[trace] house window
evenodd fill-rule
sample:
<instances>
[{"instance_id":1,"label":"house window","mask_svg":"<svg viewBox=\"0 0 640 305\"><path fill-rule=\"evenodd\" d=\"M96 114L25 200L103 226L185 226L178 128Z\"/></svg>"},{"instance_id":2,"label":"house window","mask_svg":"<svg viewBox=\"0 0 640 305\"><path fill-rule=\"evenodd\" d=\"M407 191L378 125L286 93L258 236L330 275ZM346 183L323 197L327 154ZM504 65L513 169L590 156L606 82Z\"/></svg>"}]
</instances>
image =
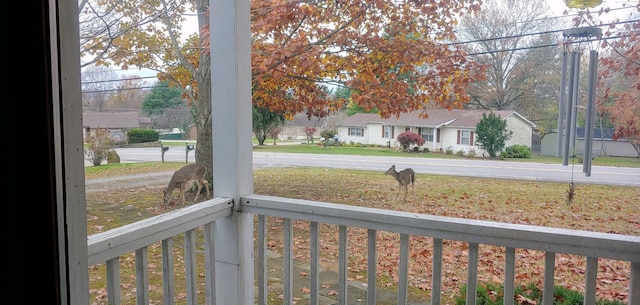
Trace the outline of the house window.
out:
<instances>
[{"instance_id":1,"label":"house window","mask_svg":"<svg viewBox=\"0 0 640 305\"><path fill-rule=\"evenodd\" d=\"M394 137L393 126L383 126L383 132L382 137L385 138L392 138Z\"/></svg>"},{"instance_id":2,"label":"house window","mask_svg":"<svg viewBox=\"0 0 640 305\"><path fill-rule=\"evenodd\" d=\"M349 128L348 131L348 135L351 136L357 136L362 137L364 134L363 128Z\"/></svg>"},{"instance_id":3,"label":"house window","mask_svg":"<svg viewBox=\"0 0 640 305\"><path fill-rule=\"evenodd\" d=\"M427 142L433 142L434 138L434 129L432 128L420 128L420 136Z\"/></svg>"},{"instance_id":4,"label":"house window","mask_svg":"<svg viewBox=\"0 0 640 305\"><path fill-rule=\"evenodd\" d=\"M474 133L473 131L465 130L458 130L458 135L457 144L466 145L474 145L473 136L474 138Z\"/></svg>"}]
</instances>

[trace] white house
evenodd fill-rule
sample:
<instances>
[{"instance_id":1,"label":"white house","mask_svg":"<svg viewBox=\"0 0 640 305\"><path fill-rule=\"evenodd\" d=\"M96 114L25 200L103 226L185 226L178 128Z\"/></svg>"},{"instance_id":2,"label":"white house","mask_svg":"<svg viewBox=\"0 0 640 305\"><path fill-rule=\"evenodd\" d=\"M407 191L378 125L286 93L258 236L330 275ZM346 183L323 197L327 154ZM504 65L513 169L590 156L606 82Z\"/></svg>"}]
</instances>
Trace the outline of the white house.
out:
<instances>
[{"instance_id":1,"label":"white house","mask_svg":"<svg viewBox=\"0 0 640 305\"><path fill-rule=\"evenodd\" d=\"M351 116L342 121L338 128L338 136L341 142L380 145L400 148L396 136L405 131L411 131L421 135L425 142L419 149L433 151L445 151L451 148L454 152L463 151L467 153L473 149L479 156L486 152L475 144L475 127L482 118L483 113L490 113L485 110L456 110L434 109L427 111L428 117L424 118L420 117L420 112L416 112L401 114L398 118L394 117L383 119L378 114L364 113L358 113ZM513 131L511 138L506 142L506 146L517 144L531 147L532 139L532 130L536 125L515 111L509 110L493 111L493 113L507 121L507 130Z\"/></svg>"}]
</instances>

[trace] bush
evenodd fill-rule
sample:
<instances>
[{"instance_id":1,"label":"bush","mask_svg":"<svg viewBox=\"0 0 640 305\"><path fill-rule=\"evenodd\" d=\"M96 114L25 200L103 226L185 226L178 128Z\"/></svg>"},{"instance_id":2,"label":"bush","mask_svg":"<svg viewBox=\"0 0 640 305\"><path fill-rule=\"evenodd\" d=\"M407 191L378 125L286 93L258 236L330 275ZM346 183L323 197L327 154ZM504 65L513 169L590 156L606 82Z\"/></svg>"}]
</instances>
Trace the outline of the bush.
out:
<instances>
[{"instance_id":1,"label":"bush","mask_svg":"<svg viewBox=\"0 0 640 305\"><path fill-rule=\"evenodd\" d=\"M450 146L446 148L445 153L447 155L453 155L454 152L452 147Z\"/></svg>"},{"instance_id":2,"label":"bush","mask_svg":"<svg viewBox=\"0 0 640 305\"><path fill-rule=\"evenodd\" d=\"M479 283L477 288L476 301L477 304L492 305L501 305L504 301L504 288L502 284L488 283ZM522 285L514 287L514 295L516 295L515 304L530 304L529 300L535 302L535 304L542 304L543 293L534 282L525 286ZM555 286L554 289L553 305L582 305L584 297L580 292L559 286ZM464 305L466 300L466 284L459 289L460 294L455 296L454 300L456 305ZM625 305L623 302L600 299L596 301L596 305ZM519 300L518 298L526 298L527 300L523 299Z\"/></svg>"},{"instance_id":3,"label":"bush","mask_svg":"<svg viewBox=\"0 0 640 305\"><path fill-rule=\"evenodd\" d=\"M505 152L504 150L501 154L502 159L503 158L523 158L527 159L531 158L531 152L530 148L524 145L515 144L505 148Z\"/></svg>"},{"instance_id":4,"label":"bush","mask_svg":"<svg viewBox=\"0 0 640 305\"><path fill-rule=\"evenodd\" d=\"M320 136L324 138L325 140L325 141L329 139L334 139L335 135L337 135L337 131L334 129L325 129L321 131Z\"/></svg>"},{"instance_id":5,"label":"bush","mask_svg":"<svg viewBox=\"0 0 640 305\"><path fill-rule=\"evenodd\" d=\"M138 143L151 142L158 141L160 135L157 131L149 129L130 129L128 132L128 142L131 143Z\"/></svg>"},{"instance_id":6,"label":"bush","mask_svg":"<svg viewBox=\"0 0 640 305\"><path fill-rule=\"evenodd\" d=\"M404 151L408 151L411 145L422 146L425 142L425 141L421 136L416 133L408 131L405 131L398 135L397 140L400 144L402 148Z\"/></svg>"},{"instance_id":7,"label":"bush","mask_svg":"<svg viewBox=\"0 0 640 305\"><path fill-rule=\"evenodd\" d=\"M467 152L467 156L470 158L475 158L477 155L476 150L472 148Z\"/></svg>"},{"instance_id":8,"label":"bush","mask_svg":"<svg viewBox=\"0 0 640 305\"><path fill-rule=\"evenodd\" d=\"M104 160L106 160L112 148L113 141L111 139L109 131L105 129L98 129L92 134L87 136L86 142L86 146L84 150L84 155L86 160L90 161L92 165L97 166L101 165Z\"/></svg>"}]
</instances>

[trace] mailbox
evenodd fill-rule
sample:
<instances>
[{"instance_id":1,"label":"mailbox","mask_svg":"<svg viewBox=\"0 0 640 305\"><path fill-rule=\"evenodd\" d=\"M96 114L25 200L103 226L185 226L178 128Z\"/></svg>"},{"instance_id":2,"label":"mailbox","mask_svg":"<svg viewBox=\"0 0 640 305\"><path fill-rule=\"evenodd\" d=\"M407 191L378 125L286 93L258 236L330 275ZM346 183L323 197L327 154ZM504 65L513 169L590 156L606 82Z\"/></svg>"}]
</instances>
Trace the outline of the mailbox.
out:
<instances>
[{"instance_id":1,"label":"mailbox","mask_svg":"<svg viewBox=\"0 0 640 305\"><path fill-rule=\"evenodd\" d=\"M161 145L161 159L164 164L164 156L165 154L169 149L168 145L167 147Z\"/></svg>"},{"instance_id":2,"label":"mailbox","mask_svg":"<svg viewBox=\"0 0 640 305\"><path fill-rule=\"evenodd\" d=\"M194 145L192 144L188 144L187 146L187 150L190 151L194 149Z\"/></svg>"}]
</instances>

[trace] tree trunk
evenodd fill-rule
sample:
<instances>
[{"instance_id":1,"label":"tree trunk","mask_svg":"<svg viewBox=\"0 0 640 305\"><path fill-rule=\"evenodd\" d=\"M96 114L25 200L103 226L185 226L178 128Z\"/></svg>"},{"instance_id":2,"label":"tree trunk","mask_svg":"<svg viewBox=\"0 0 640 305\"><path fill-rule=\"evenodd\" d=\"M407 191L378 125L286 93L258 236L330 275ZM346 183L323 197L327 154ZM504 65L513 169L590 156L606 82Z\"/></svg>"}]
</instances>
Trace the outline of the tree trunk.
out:
<instances>
[{"instance_id":1,"label":"tree trunk","mask_svg":"<svg viewBox=\"0 0 640 305\"><path fill-rule=\"evenodd\" d=\"M205 175L205 179L210 182L210 186L213 192L213 152L212 131L211 110L212 112L211 89L210 56L209 52L201 52L199 60L198 75L196 75L198 90L198 95L195 107L195 120L197 131L197 144L195 154L197 163L205 164L208 169ZM209 25L208 8L208 0L196 0L196 10L198 14L198 21L199 29ZM203 37L200 35L200 43L203 44Z\"/></svg>"}]
</instances>

